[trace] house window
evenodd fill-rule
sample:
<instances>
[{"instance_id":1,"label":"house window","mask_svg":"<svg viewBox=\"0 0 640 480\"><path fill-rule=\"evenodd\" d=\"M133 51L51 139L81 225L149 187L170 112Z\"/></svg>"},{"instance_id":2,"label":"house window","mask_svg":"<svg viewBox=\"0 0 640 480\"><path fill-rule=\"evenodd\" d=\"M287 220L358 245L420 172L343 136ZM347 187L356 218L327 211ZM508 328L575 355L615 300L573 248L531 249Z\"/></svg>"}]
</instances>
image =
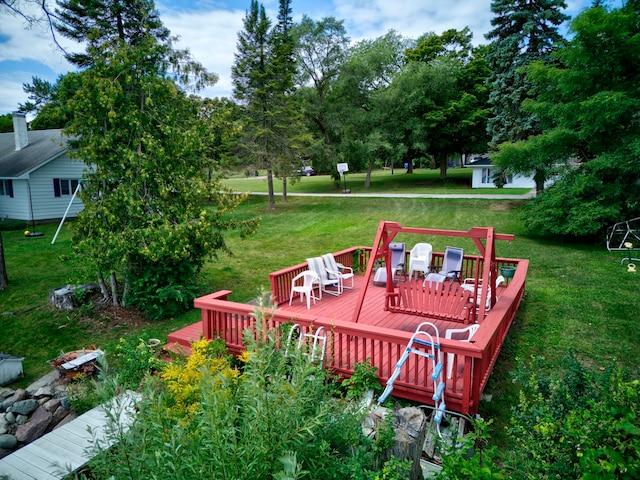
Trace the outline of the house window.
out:
<instances>
[{"instance_id":1,"label":"house window","mask_svg":"<svg viewBox=\"0 0 640 480\"><path fill-rule=\"evenodd\" d=\"M54 193L55 197L65 196L69 196L73 194L78 186L79 180L75 179L53 179L54 187Z\"/></svg>"},{"instance_id":2,"label":"house window","mask_svg":"<svg viewBox=\"0 0 640 480\"><path fill-rule=\"evenodd\" d=\"M489 184L494 183L494 176L499 174L497 170L488 168L484 168L482 171L482 179L481 183L485 184ZM503 180L505 185L508 184L512 184L514 178L510 175L504 176Z\"/></svg>"},{"instance_id":3,"label":"house window","mask_svg":"<svg viewBox=\"0 0 640 480\"><path fill-rule=\"evenodd\" d=\"M8 179L2 179L4 180L0 180L0 196L6 196L13 197L13 189L12 180Z\"/></svg>"}]
</instances>

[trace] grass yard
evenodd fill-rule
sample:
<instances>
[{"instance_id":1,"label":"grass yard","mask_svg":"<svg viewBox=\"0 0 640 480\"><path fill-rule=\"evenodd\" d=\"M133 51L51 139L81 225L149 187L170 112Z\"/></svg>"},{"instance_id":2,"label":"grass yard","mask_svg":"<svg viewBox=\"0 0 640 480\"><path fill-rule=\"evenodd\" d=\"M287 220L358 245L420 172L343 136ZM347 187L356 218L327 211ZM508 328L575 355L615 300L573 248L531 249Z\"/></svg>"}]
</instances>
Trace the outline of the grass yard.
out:
<instances>
[{"instance_id":1,"label":"grass yard","mask_svg":"<svg viewBox=\"0 0 640 480\"><path fill-rule=\"evenodd\" d=\"M372 172L369 188L364 188L366 173L346 173L346 186L353 193L397 193L420 194L512 194L516 195L528 193L529 189L503 189L493 188L471 189L472 168L453 168L447 170L447 178L444 182L439 179L439 170L425 169L415 169L413 175L408 175L404 169L396 169L393 174L388 170L376 170ZM291 193L340 193L344 187L344 183L342 178L339 184L329 175L293 177L295 184L288 182L287 191ZM228 187L240 192L268 192L267 178L263 176L252 177L242 176L234 176L222 182ZM274 178L274 191L282 193L282 180Z\"/></svg>"},{"instance_id":2,"label":"grass yard","mask_svg":"<svg viewBox=\"0 0 640 480\"><path fill-rule=\"evenodd\" d=\"M515 242L497 242L497 255L530 259L526 295L487 389L494 399L480 408L484 416L495 419L498 427L508 421L510 408L517 399L517 391L508 374L518 358L527 359L534 354L557 359L566 349L573 349L581 360L596 370L612 360L626 367L637 377L640 360L640 335L637 297L640 275L629 274L620 263L625 253L609 253L603 244L589 245L555 239L528 237L516 214L522 201L489 200L293 197L273 211L266 210L267 197L256 196L248 199L234 214L239 217L261 216L262 222L256 235L243 241L236 233L227 234L227 243L234 254L230 257L223 254L207 263L204 272L204 293L225 289L233 290L230 300L246 302L267 288L269 272L302 262L308 257L357 245L372 245L380 219L391 220L409 226L466 230L474 226L494 226L497 232L516 234ZM95 280L73 258L70 246L70 227L67 223L54 246L50 244L57 225L39 226L45 237L25 238L20 231L2 231L10 286L0 293L0 352L24 356L26 377L20 384L26 384L48 370L47 360L56 357L61 350L67 351L95 344L110 352L120 336L143 335L164 338L171 331L199 320L199 311L193 310L178 317L155 323L107 321L86 311L72 312L55 311L48 304L49 291L68 283L82 283ZM473 246L452 238L431 238L435 251L442 251L447 244L461 246L475 254ZM410 249L416 240L412 237L406 240ZM63 262L63 255L71 258Z\"/></svg>"}]
</instances>

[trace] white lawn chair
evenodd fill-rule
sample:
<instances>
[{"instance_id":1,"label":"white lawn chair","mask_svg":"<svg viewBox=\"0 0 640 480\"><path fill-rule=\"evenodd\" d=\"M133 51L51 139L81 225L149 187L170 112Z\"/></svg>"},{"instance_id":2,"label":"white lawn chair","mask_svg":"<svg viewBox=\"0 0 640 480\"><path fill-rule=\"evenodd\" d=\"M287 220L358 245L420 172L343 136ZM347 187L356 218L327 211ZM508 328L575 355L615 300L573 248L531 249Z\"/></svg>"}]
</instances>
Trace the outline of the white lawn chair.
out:
<instances>
[{"instance_id":1,"label":"white lawn chair","mask_svg":"<svg viewBox=\"0 0 640 480\"><path fill-rule=\"evenodd\" d=\"M315 305L316 300L321 299L321 291L319 287L319 297L316 297L314 291L316 285L319 285L319 280L318 276L315 272L307 270L302 272L293 278L290 296L289 306L291 306L293 297L295 293L299 293L301 303L306 296L307 309L310 309L310 302L312 299ZM302 284L298 283L302 280Z\"/></svg>"},{"instance_id":2,"label":"white lawn chair","mask_svg":"<svg viewBox=\"0 0 640 480\"><path fill-rule=\"evenodd\" d=\"M445 339L452 339L454 334L458 334L458 336L465 334L467 334L466 338L455 338L455 340L465 342L469 342L480 326L478 324L474 324L462 329L452 329L446 330L445 335ZM452 375L453 363L455 354L449 353L447 356L447 379L451 379Z\"/></svg>"},{"instance_id":3,"label":"white lawn chair","mask_svg":"<svg viewBox=\"0 0 640 480\"><path fill-rule=\"evenodd\" d=\"M432 248L431 244L425 243L416 243L410 251L409 264L409 278L413 278L413 271L418 272L422 271L425 276L428 274L430 267L432 255Z\"/></svg>"},{"instance_id":4,"label":"white lawn chair","mask_svg":"<svg viewBox=\"0 0 640 480\"><path fill-rule=\"evenodd\" d=\"M337 262L333 254L331 253L322 255L322 258L328 273L333 276L337 276L340 280L342 289L346 288L350 289L354 288L354 275L352 267L347 267L342 264ZM350 280L350 285L346 285L344 280Z\"/></svg>"},{"instance_id":5,"label":"white lawn chair","mask_svg":"<svg viewBox=\"0 0 640 480\"><path fill-rule=\"evenodd\" d=\"M483 285L481 278L477 286L476 286L474 278L465 278L461 284L462 288L469 291L473 294L475 289L476 295L476 306L479 306L481 298ZM498 288L501 284L507 282L504 276L501 275L497 277L495 284L496 292L498 291ZM489 288L485 305L487 311L490 309L491 305L490 305L492 290Z\"/></svg>"},{"instance_id":6,"label":"white lawn chair","mask_svg":"<svg viewBox=\"0 0 640 480\"><path fill-rule=\"evenodd\" d=\"M314 257L312 258L307 258L309 270L313 271L318 277L317 282L321 289L320 299L322 296L322 292L332 295L337 296L342 293L342 285L340 277L338 275L328 273L322 257Z\"/></svg>"}]
</instances>

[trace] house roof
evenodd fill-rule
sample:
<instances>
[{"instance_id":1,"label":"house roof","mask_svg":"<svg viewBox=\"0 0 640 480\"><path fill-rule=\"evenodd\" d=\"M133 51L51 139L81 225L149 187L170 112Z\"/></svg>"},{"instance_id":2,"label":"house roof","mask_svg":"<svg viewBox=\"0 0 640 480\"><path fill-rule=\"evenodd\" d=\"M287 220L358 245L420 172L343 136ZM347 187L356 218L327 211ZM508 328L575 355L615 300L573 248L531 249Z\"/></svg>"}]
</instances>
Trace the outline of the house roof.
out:
<instances>
[{"instance_id":1,"label":"house roof","mask_svg":"<svg viewBox=\"0 0 640 480\"><path fill-rule=\"evenodd\" d=\"M28 135L29 145L20 150L16 151L15 147L14 132L0 133L0 178L18 178L23 176L45 164L67 150L67 138L62 136L60 129L52 129L48 130L42 130L28 131Z\"/></svg>"},{"instance_id":2,"label":"house roof","mask_svg":"<svg viewBox=\"0 0 640 480\"><path fill-rule=\"evenodd\" d=\"M474 157L474 161L471 162L466 165L468 167L489 167L493 166L492 162L488 157L480 156L476 156L478 157Z\"/></svg>"}]
</instances>

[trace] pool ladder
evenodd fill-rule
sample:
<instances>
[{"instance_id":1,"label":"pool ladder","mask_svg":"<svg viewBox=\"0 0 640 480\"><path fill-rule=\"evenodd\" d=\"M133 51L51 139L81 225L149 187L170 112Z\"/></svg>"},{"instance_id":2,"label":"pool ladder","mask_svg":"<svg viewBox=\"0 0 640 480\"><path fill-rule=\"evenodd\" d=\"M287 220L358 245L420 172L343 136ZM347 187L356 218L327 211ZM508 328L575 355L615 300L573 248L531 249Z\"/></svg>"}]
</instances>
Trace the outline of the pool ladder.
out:
<instances>
[{"instance_id":1,"label":"pool ladder","mask_svg":"<svg viewBox=\"0 0 640 480\"><path fill-rule=\"evenodd\" d=\"M419 325L409 341L403 354L396 365L395 370L386 383L386 388L382 394L378 399L378 404L382 404L387 398L393 390L394 383L397 379L410 355L413 354L425 357L430 360L432 373L430 378L433 382L433 394L432 399L435 403L433 421L438 424L442 421L446 408L446 404L444 398L445 382L443 379L443 369L442 354L440 346L440 338L438 329L432 322L424 322ZM431 334L428 329L433 331Z\"/></svg>"}]
</instances>

